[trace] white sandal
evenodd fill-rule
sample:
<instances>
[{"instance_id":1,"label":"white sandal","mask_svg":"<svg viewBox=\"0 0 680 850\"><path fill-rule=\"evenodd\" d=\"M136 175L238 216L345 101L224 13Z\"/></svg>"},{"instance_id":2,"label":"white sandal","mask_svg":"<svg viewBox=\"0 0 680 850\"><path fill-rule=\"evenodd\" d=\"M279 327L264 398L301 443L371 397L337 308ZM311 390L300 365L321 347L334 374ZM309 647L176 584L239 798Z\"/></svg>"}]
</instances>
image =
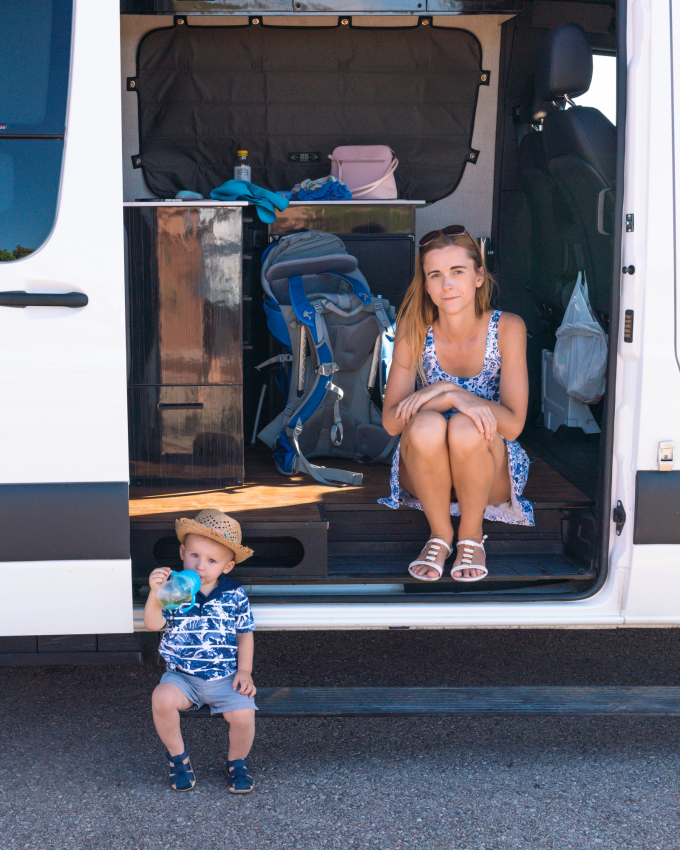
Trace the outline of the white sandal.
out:
<instances>
[{"instance_id":1,"label":"white sandal","mask_svg":"<svg viewBox=\"0 0 680 850\"><path fill-rule=\"evenodd\" d=\"M488 535L484 535L480 543L470 539L465 539L457 542L456 547L464 545L463 556L461 563L451 569L451 576L454 581L465 582L474 582L484 579L488 574L488 569L482 565L472 564L472 559L474 552L474 547L481 548L485 555L484 541ZM455 578L454 573L466 569L475 569L484 571L481 575L469 577L459 576L461 577Z\"/></svg>"},{"instance_id":2,"label":"white sandal","mask_svg":"<svg viewBox=\"0 0 680 850\"><path fill-rule=\"evenodd\" d=\"M444 567L436 563L436 559L442 546L447 549L447 558L452 554L453 548L443 540L439 538L430 538L425 545L431 544L428 550L424 560L416 560L410 563L408 570L409 574L416 579L424 581L435 581L441 578L443 574ZM418 565L425 566L438 572L436 577L430 577L426 574L422 575L415 574L412 570L413 567Z\"/></svg>"}]
</instances>

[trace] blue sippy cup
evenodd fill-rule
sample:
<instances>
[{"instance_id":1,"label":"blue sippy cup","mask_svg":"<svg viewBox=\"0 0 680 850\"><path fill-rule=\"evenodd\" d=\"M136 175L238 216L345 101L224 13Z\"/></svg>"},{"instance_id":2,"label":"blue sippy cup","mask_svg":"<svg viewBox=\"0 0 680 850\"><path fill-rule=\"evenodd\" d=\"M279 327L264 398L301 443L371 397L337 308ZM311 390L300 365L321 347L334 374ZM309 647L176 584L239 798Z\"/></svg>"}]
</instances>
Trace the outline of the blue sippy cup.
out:
<instances>
[{"instance_id":1,"label":"blue sippy cup","mask_svg":"<svg viewBox=\"0 0 680 850\"><path fill-rule=\"evenodd\" d=\"M200 588L201 578L195 571L187 569L180 572L172 571L168 581L159 587L157 591L157 597L163 608L172 610L193 607L196 594Z\"/></svg>"}]
</instances>

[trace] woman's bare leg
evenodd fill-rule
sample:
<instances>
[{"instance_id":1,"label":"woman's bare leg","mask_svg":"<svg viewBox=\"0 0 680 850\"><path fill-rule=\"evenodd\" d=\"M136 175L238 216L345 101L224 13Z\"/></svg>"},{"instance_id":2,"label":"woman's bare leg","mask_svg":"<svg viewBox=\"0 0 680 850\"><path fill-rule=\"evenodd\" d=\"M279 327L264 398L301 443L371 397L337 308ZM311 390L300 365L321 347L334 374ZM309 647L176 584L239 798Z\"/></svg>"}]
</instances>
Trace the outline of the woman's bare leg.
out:
<instances>
[{"instance_id":1,"label":"woman's bare leg","mask_svg":"<svg viewBox=\"0 0 680 850\"><path fill-rule=\"evenodd\" d=\"M450 513L450 505L452 482L450 467L448 462L447 423L443 415L435 411L419 411L408 423L401 436L400 453L400 477L405 488L419 500L430 525L430 536L440 538L451 546L453 539L453 530ZM436 578L439 573L424 566L417 566L412 569L415 574ZM441 547L436 561L442 566L449 552ZM418 560L424 559L425 553L424 549Z\"/></svg>"},{"instance_id":2,"label":"woman's bare leg","mask_svg":"<svg viewBox=\"0 0 680 850\"><path fill-rule=\"evenodd\" d=\"M480 433L472 420L459 412L448 420L447 438L452 480L460 510L459 540L470 539L481 542L483 534L482 529L483 514L487 505L500 503L510 499L511 489L507 459L507 449L503 439L498 433L493 441L489 441ZM458 571L456 577L475 577L482 574L481 570L473 568ZM473 561L484 564L484 553L479 549L474 549ZM454 567L461 562L463 556L462 547L458 547Z\"/></svg>"}]
</instances>

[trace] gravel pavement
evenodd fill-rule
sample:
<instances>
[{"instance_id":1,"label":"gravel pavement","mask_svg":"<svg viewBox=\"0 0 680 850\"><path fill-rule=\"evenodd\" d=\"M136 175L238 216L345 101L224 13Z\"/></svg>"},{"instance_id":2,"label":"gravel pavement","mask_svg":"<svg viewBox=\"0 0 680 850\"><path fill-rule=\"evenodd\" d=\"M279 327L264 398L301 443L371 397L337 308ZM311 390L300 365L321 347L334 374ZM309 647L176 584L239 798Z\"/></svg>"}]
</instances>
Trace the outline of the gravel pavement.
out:
<instances>
[{"instance_id":1,"label":"gravel pavement","mask_svg":"<svg viewBox=\"0 0 680 850\"><path fill-rule=\"evenodd\" d=\"M680 719L590 718L260 719L251 760L258 786L250 796L229 795L224 778L226 727L222 720L194 719L183 725L198 781L195 791L181 795L169 789L162 751L152 726L149 697L162 669L150 663L144 667L0 668L0 753L0 850L159 850L173 847L188 850L359 850L431 850L628 850L680 850ZM263 685L674 685L680 684L680 630L542 631L260 633L256 639L256 683Z\"/></svg>"}]
</instances>

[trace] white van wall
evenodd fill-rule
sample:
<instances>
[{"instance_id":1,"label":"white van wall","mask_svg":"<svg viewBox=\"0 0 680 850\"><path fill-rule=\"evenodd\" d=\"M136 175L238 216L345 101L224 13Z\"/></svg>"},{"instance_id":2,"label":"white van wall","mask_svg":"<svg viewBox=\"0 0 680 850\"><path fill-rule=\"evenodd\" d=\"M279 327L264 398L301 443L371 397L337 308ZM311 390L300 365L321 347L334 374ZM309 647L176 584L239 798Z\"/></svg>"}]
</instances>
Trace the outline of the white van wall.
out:
<instances>
[{"instance_id":1,"label":"white van wall","mask_svg":"<svg viewBox=\"0 0 680 850\"><path fill-rule=\"evenodd\" d=\"M482 67L491 72L490 86L480 86L472 145L480 154L477 164L468 164L458 187L452 195L417 211L416 238L430 230L453 223L463 223L474 235L487 236L491 233L500 48L502 24L510 15L471 15L467 16L433 16L434 25L463 29L473 33L482 45ZM127 77L136 76L136 57L139 40L150 30L173 25L173 16L121 15L121 93L122 101L124 201L130 201L151 195L144 182L141 169L133 169L131 157L139 152L137 95L126 90ZM336 26L337 17L264 17L263 22L268 25L291 26ZM413 19L402 16L352 16L353 26L413 26ZM231 26L248 24L248 17L216 16L193 16L191 26Z\"/></svg>"}]
</instances>

